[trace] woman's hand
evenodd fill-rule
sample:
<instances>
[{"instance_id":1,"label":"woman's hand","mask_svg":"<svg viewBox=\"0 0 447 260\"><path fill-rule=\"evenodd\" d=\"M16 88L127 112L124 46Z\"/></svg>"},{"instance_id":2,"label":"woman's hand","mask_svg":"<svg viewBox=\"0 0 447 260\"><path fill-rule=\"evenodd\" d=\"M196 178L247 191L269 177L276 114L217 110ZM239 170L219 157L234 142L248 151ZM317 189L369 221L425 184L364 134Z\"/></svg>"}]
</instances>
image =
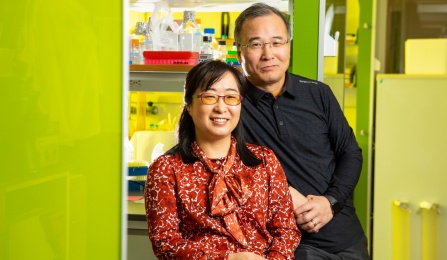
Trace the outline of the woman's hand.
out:
<instances>
[{"instance_id":1,"label":"woman's hand","mask_svg":"<svg viewBox=\"0 0 447 260\"><path fill-rule=\"evenodd\" d=\"M241 252L237 253L233 253L229 254L228 259L229 260L267 260L267 259L261 256L254 253L248 252Z\"/></svg>"},{"instance_id":2,"label":"woman's hand","mask_svg":"<svg viewBox=\"0 0 447 260\"><path fill-rule=\"evenodd\" d=\"M292 198L293 205L293 209L295 214L295 217L298 217L298 214L295 213L296 209L300 206L306 204L304 203L308 202L308 199L294 188L290 186L289 185L289 190L291 194Z\"/></svg>"}]
</instances>

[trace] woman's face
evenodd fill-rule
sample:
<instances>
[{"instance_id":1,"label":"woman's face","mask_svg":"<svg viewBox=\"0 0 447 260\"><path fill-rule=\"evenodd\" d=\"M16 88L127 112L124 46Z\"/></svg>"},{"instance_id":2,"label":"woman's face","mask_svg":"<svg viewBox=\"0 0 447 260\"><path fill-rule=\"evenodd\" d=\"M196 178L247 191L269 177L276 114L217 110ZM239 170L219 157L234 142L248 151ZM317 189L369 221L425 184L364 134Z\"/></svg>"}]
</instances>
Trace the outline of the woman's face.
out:
<instances>
[{"instance_id":1,"label":"woman's face","mask_svg":"<svg viewBox=\"0 0 447 260\"><path fill-rule=\"evenodd\" d=\"M193 96L192 103L188 108L190 114L193 120L195 126L196 140L199 143L221 140L227 138L231 141L231 133L235 128L239 122L241 109L241 104L235 105L230 105L226 104L223 97L218 98L217 103L213 104L205 104L196 96L203 93L202 97L204 101L213 99L213 97L208 94L215 94L221 96L225 96L230 95L227 99L229 103L230 98L235 98L239 97L240 93L238 88L237 81L231 72L227 72L205 92L200 89L197 89Z\"/></svg>"}]
</instances>

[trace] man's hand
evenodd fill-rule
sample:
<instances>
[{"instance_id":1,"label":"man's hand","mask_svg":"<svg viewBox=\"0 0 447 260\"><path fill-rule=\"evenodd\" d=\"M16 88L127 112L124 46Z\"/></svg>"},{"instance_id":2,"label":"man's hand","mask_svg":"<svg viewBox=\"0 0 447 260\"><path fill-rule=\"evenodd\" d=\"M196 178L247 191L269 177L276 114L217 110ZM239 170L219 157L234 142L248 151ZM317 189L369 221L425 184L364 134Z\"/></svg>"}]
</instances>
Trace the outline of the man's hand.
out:
<instances>
[{"instance_id":1,"label":"man's hand","mask_svg":"<svg viewBox=\"0 0 447 260\"><path fill-rule=\"evenodd\" d=\"M306 197L308 202L302 205L301 204L298 208L294 208L294 212L297 224L301 229L306 231L310 233L315 233L317 232L330 221L333 217L332 211L330 203L326 197L322 196L309 195Z\"/></svg>"}]
</instances>

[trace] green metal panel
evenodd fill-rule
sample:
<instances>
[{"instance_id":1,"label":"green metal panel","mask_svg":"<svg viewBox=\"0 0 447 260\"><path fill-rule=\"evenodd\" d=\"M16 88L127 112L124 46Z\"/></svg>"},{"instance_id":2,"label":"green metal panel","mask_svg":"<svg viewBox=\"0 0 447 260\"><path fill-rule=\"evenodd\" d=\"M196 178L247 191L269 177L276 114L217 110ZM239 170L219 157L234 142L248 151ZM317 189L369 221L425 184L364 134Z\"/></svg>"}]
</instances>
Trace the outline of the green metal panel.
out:
<instances>
[{"instance_id":1,"label":"green metal panel","mask_svg":"<svg viewBox=\"0 0 447 260\"><path fill-rule=\"evenodd\" d=\"M359 21L360 27L358 33L358 53L357 76L357 118L356 137L359 144L362 149L363 157L363 165L360 179L354 191L354 204L357 214L366 233L369 233L368 222L369 224L368 205L370 202L368 199L368 187L371 183L368 183L369 148L370 146L369 142L370 100L371 77L372 45L372 35L373 7L376 1L359 0L360 12Z\"/></svg>"},{"instance_id":2,"label":"green metal panel","mask_svg":"<svg viewBox=\"0 0 447 260\"><path fill-rule=\"evenodd\" d=\"M0 259L119 259L121 238L122 112L122 1L2 1L0 5L0 89L2 128L0 140L1 153L0 210Z\"/></svg>"},{"instance_id":3,"label":"green metal panel","mask_svg":"<svg viewBox=\"0 0 447 260\"><path fill-rule=\"evenodd\" d=\"M319 23L320 1L296 0L293 3L293 8L294 12L293 17L293 34L292 49L290 71L293 73L312 79L318 79L318 63Z\"/></svg>"}]
</instances>

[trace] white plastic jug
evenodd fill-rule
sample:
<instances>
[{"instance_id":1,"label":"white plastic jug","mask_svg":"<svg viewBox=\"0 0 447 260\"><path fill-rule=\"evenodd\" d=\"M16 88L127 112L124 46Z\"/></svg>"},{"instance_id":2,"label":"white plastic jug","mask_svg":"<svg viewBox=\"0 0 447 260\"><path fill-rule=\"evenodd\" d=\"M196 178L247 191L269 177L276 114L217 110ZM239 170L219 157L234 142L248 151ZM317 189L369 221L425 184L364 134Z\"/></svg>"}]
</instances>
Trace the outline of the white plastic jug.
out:
<instances>
[{"instance_id":1,"label":"white plastic jug","mask_svg":"<svg viewBox=\"0 0 447 260\"><path fill-rule=\"evenodd\" d=\"M160 143L160 142L156 144L153 150L151 157L152 162L154 162L159 156L164 154L163 148L164 146L165 145L164 144Z\"/></svg>"}]
</instances>

